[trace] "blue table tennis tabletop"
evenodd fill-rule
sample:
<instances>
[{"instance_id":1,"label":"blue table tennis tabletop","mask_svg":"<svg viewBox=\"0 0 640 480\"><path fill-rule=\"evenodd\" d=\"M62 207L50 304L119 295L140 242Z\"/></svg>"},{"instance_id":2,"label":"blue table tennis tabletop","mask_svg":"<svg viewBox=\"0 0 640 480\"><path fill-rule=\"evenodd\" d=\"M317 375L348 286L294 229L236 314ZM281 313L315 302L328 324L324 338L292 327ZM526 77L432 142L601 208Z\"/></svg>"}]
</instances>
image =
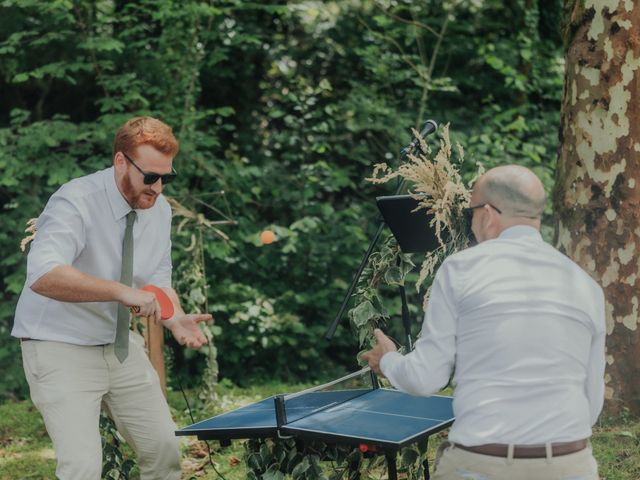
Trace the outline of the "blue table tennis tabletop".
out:
<instances>
[{"instance_id":1,"label":"blue table tennis tabletop","mask_svg":"<svg viewBox=\"0 0 640 480\"><path fill-rule=\"evenodd\" d=\"M175 433L180 436L194 435L203 440L224 440L291 436L330 443L375 445L389 451L395 451L427 437L450 426L454 420L451 397L443 396L417 397L394 390L381 388L366 391L355 398L345 399L353 395L349 392L322 392L323 395L333 395L332 401L327 402L325 397L316 402L323 407L316 410L313 400L298 408L293 406L287 410L287 423L277 429L274 396L227 413L222 414L186 427Z\"/></svg>"}]
</instances>

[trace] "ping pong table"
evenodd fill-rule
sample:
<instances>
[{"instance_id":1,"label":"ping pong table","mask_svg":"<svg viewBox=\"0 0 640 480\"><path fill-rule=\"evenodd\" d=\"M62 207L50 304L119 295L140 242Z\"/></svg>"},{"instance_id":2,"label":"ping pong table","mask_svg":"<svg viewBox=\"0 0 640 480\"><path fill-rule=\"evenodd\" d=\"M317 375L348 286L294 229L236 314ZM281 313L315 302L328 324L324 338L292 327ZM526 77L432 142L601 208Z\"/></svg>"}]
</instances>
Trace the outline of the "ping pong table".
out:
<instances>
[{"instance_id":1,"label":"ping pong table","mask_svg":"<svg viewBox=\"0 0 640 480\"><path fill-rule=\"evenodd\" d=\"M322 441L326 443L354 446L365 446L369 451L385 455L390 479L397 479L396 456L400 449L422 440L450 426L454 420L451 397L443 396L419 397L406 394L392 389L380 388L374 375L370 372L373 382L372 388L349 389L340 391L316 391L308 390L289 396L277 395L191 425L177 431L178 436L196 436L201 440L219 440L224 446L234 439L275 438L293 437L303 441ZM425 479L429 478L429 468L425 465Z\"/></svg>"}]
</instances>

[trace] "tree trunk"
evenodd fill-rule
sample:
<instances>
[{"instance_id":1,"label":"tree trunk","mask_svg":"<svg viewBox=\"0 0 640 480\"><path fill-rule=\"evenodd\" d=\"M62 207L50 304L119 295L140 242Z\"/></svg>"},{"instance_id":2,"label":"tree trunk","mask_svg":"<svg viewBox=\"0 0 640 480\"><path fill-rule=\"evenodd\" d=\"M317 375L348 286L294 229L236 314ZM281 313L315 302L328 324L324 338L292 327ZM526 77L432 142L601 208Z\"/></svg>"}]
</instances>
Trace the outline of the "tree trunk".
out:
<instances>
[{"instance_id":1,"label":"tree trunk","mask_svg":"<svg viewBox=\"0 0 640 480\"><path fill-rule=\"evenodd\" d=\"M631 0L575 0L566 4L566 71L562 109L560 146L553 203L557 214L556 244L586 270L604 288L606 300L607 346L606 399L609 412L618 412L625 407L635 414L640 413L640 332L638 328L638 311L640 300L640 90L640 11Z\"/></svg>"}]
</instances>

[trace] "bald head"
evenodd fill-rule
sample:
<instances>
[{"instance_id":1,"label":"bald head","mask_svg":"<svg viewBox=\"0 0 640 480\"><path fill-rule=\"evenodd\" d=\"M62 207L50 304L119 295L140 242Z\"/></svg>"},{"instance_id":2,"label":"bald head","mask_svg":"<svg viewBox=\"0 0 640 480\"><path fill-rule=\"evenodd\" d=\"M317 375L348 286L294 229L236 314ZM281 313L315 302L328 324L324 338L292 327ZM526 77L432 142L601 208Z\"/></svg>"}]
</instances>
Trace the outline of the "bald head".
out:
<instances>
[{"instance_id":1,"label":"bald head","mask_svg":"<svg viewBox=\"0 0 640 480\"><path fill-rule=\"evenodd\" d=\"M496 167L488 171L479 179L474 188L474 196L483 203L490 203L499 208L505 217L510 218L540 219L545 208L545 194L543 185L536 175L530 170L524 167L516 165L509 165Z\"/></svg>"},{"instance_id":2,"label":"bald head","mask_svg":"<svg viewBox=\"0 0 640 480\"><path fill-rule=\"evenodd\" d=\"M545 195L543 185L534 173L527 168L515 165L509 165L493 168L480 177L474 186L471 198L472 215L471 220L471 228L478 242L496 238L507 228L518 225L525 225L540 229L541 219L545 204Z\"/></svg>"}]
</instances>

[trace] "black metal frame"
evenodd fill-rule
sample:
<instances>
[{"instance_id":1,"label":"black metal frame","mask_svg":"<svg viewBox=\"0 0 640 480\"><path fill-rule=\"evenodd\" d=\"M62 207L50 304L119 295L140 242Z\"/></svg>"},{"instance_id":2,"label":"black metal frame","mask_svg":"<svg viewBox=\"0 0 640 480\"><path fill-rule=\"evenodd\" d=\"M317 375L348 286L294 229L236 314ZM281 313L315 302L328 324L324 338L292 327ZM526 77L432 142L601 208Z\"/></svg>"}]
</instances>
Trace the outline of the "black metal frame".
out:
<instances>
[{"instance_id":1,"label":"black metal frame","mask_svg":"<svg viewBox=\"0 0 640 480\"><path fill-rule=\"evenodd\" d=\"M401 443L374 442L368 443L366 439L347 437L341 438L337 435L303 431L285 427L279 429L271 427L267 429L247 429L240 433L222 435L218 432L207 430L185 432L181 430L175 433L180 436L196 435L199 440L219 440L222 446L228 446L232 440L266 438L279 438L283 436L291 436L304 445L305 442L320 441L331 444L349 446L356 448L363 443L372 448L370 455L384 455L387 463L389 480L397 480L397 454L400 449L422 440L428 441L429 437L449 427L454 421L450 420L441 424L427 433L421 434ZM428 459L424 461L425 479L429 480L430 477Z\"/></svg>"},{"instance_id":2,"label":"black metal frame","mask_svg":"<svg viewBox=\"0 0 640 480\"><path fill-rule=\"evenodd\" d=\"M325 333L325 340L331 340L334 336L341 319L351 298L360 277L374 249L385 226L383 219L379 224L378 228L351 282L337 315ZM403 307L403 316L406 308L407 318L403 318L403 325L405 326L406 346L409 352L412 347L411 343L410 322L408 315L408 307L406 306L406 297L404 287L399 286L402 300L405 304ZM399 157L401 162L411 153L417 151L424 154L420 147L420 140L417 138L413 138L412 142L401 150ZM428 120L424 123L419 137L423 138L437 130L437 123L432 120ZM403 180L398 184L395 195L398 195L405 187L407 181Z\"/></svg>"},{"instance_id":3,"label":"black metal frame","mask_svg":"<svg viewBox=\"0 0 640 480\"><path fill-rule=\"evenodd\" d=\"M210 428L195 429L187 427L188 428L176 431L176 436L196 436L200 440L215 440L220 442L222 446L228 446L232 440L248 439L283 438L294 438L303 445L307 442L319 441L330 444L348 446L356 448L363 444L367 445L370 449L368 455L384 455L387 463L389 480L397 480L397 454L399 450L412 444L424 440L428 441L429 437L451 426L454 420L452 419L444 421L425 432L404 439L400 442L388 442L371 439L301 429L294 427L287 427L286 420L286 414L283 407L281 415L276 407L276 417L282 415L280 420L276 420L276 425L261 427L242 428L238 427L215 430ZM277 395L273 397L274 406L283 401L283 395ZM430 479L428 460L425 460L425 480ZM372 372L372 377L375 381L375 388L379 388L377 379Z\"/></svg>"}]
</instances>

